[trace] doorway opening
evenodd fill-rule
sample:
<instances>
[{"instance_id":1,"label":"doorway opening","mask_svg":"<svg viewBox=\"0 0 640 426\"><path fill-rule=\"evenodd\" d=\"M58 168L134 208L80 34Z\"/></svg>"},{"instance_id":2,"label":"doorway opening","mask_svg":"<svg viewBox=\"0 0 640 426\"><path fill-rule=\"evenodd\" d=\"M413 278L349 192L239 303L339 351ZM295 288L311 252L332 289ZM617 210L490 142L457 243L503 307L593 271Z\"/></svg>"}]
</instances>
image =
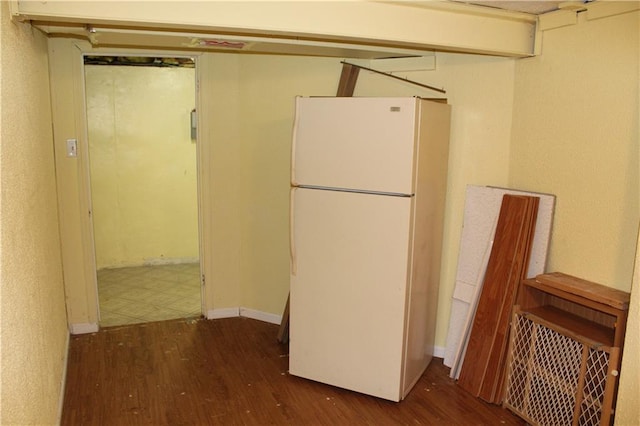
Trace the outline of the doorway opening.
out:
<instances>
[{"instance_id":1,"label":"doorway opening","mask_svg":"<svg viewBox=\"0 0 640 426\"><path fill-rule=\"evenodd\" d=\"M84 69L89 155L90 191L100 318L99 325L105 327L180 318L200 317L202 310L202 301L198 209L198 181L195 121L196 87L195 61L191 58L101 56L84 56Z\"/></svg>"}]
</instances>

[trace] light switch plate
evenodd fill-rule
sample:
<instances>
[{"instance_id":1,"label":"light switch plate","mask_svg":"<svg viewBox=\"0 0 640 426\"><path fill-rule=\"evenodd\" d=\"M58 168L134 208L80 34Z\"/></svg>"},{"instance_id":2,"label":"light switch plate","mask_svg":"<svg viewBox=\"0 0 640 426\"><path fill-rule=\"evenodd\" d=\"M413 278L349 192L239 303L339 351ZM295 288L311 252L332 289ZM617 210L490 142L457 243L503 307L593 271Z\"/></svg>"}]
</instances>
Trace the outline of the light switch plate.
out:
<instances>
[{"instance_id":1,"label":"light switch plate","mask_svg":"<svg viewBox=\"0 0 640 426\"><path fill-rule=\"evenodd\" d=\"M75 139L67 139L66 142L66 147L67 157L77 157L77 140Z\"/></svg>"}]
</instances>

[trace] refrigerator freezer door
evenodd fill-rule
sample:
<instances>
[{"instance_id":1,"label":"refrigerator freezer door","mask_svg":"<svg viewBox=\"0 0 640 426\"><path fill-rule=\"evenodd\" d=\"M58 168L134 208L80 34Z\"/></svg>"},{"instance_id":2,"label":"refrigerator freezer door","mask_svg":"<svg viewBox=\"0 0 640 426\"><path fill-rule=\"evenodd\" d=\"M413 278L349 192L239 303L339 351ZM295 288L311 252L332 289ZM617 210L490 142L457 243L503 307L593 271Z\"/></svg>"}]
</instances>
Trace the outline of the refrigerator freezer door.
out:
<instances>
[{"instance_id":1,"label":"refrigerator freezer door","mask_svg":"<svg viewBox=\"0 0 640 426\"><path fill-rule=\"evenodd\" d=\"M298 97L296 101L296 115L292 159L292 180L294 185L306 185L390 193L413 194L415 157L416 109L419 101L415 98L312 98Z\"/></svg>"},{"instance_id":2,"label":"refrigerator freezer door","mask_svg":"<svg viewBox=\"0 0 640 426\"><path fill-rule=\"evenodd\" d=\"M294 188L292 216L292 264L290 316L290 374L395 401L401 398L405 311L409 257L412 198L298 188Z\"/></svg>"}]
</instances>

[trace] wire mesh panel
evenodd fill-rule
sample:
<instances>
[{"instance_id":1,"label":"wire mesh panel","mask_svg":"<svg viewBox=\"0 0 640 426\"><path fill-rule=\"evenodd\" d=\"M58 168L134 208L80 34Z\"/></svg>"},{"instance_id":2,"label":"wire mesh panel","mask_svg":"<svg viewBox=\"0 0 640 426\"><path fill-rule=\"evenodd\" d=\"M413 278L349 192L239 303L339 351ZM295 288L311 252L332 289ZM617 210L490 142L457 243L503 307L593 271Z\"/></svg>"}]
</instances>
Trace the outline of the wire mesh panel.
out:
<instances>
[{"instance_id":1,"label":"wire mesh panel","mask_svg":"<svg viewBox=\"0 0 640 426\"><path fill-rule=\"evenodd\" d=\"M504 405L533 425L548 426L577 425L586 426L600 424L609 366L609 354L603 348L590 346L536 321L536 317L528 316L516 311L513 318L508 368L507 384Z\"/></svg>"},{"instance_id":2,"label":"wire mesh panel","mask_svg":"<svg viewBox=\"0 0 640 426\"><path fill-rule=\"evenodd\" d=\"M589 348L585 377L585 384L583 390L583 395L580 412L579 425L599 425L602 411L602 406L607 382L606 382L610 361L609 353L601 350L597 350L593 348Z\"/></svg>"},{"instance_id":3,"label":"wire mesh panel","mask_svg":"<svg viewBox=\"0 0 640 426\"><path fill-rule=\"evenodd\" d=\"M510 362L508 365L507 390L504 403L515 411L524 414L525 412L525 405L528 400L530 377L530 359L533 353L532 349L533 345L532 342L534 334L534 323L522 316L518 315L514 315L512 326L510 350Z\"/></svg>"}]
</instances>

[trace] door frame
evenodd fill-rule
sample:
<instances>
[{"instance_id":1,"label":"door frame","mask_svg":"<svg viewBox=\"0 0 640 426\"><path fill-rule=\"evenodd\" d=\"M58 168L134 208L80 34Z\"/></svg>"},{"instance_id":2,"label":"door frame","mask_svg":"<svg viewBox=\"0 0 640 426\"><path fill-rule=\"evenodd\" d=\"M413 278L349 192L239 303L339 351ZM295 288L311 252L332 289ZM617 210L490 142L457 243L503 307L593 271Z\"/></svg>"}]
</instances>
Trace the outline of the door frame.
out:
<instances>
[{"instance_id":1,"label":"door frame","mask_svg":"<svg viewBox=\"0 0 640 426\"><path fill-rule=\"evenodd\" d=\"M86 162L86 167L89 193L88 194L91 214L90 219L93 236L94 250L94 257L96 260L96 274L98 270L97 265L97 259L95 243L96 243L95 230L93 200L94 195L91 184L93 179L91 165L90 139L88 133L88 127L89 119L86 107L85 109L85 115L87 122L87 135L86 139L87 147L83 151L83 157L82 161ZM161 57L184 58L189 58L194 59L195 66L190 74L193 79L193 107L197 114L196 106L198 89L197 88L197 60L191 55L158 55L140 54L135 57L147 57L156 58ZM83 76L83 86L85 89L85 105L87 101L86 97L88 94L86 80L86 63L84 63L85 58L89 56L95 57L106 56L104 57L124 56L120 54L112 55L107 53L89 54L84 53L83 58L84 69ZM196 200L197 218L196 222L198 237L198 264L200 265L201 257L200 218L200 214L198 206L198 194L196 194ZM195 144L196 152L196 160L194 166L196 170L196 192L198 185L198 152L197 154L198 143L196 134ZM102 313L100 309L100 293L99 284L96 280L97 289L96 293L98 300L98 312L99 324L102 317ZM199 279L200 285L200 314L202 314L204 306L202 302L203 296L202 279ZM200 269L200 276L202 276L202 270Z\"/></svg>"},{"instance_id":2,"label":"door frame","mask_svg":"<svg viewBox=\"0 0 640 426\"><path fill-rule=\"evenodd\" d=\"M211 204L211 183L207 176L210 148L204 136L209 131L201 126L207 122L202 120L203 102L200 89L201 71L199 65L200 53L138 49L95 48L88 42L70 39L49 39L50 82L54 135L54 147L58 201L59 228L61 237L62 260L69 330L73 335L99 331L99 310L91 199L84 66L84 55L119 56L154 56L163 57L172 56L191 57L195 59L197 132L196 143L199 252L202 288L201 293L201 311L204 315L213 308L209 300L212 293L212 282L204 277L211 276L210 247L209 239L204 238L211 224L209 211ZM69 138L77 141L77 157L66 157L66 145Z\"/></svg>"}]
</instances>

